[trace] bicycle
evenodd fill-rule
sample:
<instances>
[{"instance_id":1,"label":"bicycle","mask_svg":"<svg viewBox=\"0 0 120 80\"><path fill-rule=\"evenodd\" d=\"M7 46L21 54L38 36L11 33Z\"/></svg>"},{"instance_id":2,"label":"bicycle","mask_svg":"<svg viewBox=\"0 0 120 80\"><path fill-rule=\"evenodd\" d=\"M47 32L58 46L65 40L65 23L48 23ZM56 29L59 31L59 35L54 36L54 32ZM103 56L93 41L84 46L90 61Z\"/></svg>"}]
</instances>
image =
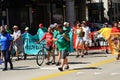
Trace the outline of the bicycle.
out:
<instances>
[{"instance_id":1,"label":"bicycle","mask_svg":"<svg viewBox=\"0 0 120 80\"><path fill-rule=\"evenodd\" d=\"M40 49L37 54L36 57L36 61L37 65L41 66L44 62L44 61L47 57L46 48L46 43L43 42L43 44L41 41L40 45ZM52 57L51 58L52 55L50 53L50 62L48 62L54 64L52 62L54 61ZM54 50L53 51L54 53ZM47 64L47 63L46 62L46 64Z\"/></svg>"},{"instance_id":2,"label":"bicycle","mask_svg":"<svg viewBox=\"0 0 120 80\"><path fill-rule=\"evenodd\" d=\"M41 66L43 64L44 60L45 58L46 60L47 55L46 54L45 47L46 49L45 45L47 45L45 43L41 43L40 45L40 49L36 56L36 61L37 65Z\"/></svg>"}]
</instances>

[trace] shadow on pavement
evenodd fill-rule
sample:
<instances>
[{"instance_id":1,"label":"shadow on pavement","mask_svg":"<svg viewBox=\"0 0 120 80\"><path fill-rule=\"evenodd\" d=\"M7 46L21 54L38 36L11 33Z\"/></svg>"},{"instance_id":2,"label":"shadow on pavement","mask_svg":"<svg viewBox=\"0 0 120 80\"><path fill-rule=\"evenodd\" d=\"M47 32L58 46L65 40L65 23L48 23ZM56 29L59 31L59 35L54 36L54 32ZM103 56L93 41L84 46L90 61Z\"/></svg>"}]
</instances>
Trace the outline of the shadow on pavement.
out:
<instances>
[{"instance_id":1,"label":"shadow on pavement","mask_svg":"<svg viewBox=\"0 0 120 80\"><path fill-rule=\"evenodd\" d=\"M33 58L28 58L25 60L36 60L36 57L31 57Z\"/></svg>"},{"instance_id":2,"label":"shadow on pavement","mask_svg":"<svg viewBox=\"0 0 120 80\"><path fill-rule=\"evenodd\" d=\"M93 53L89 53L87 56L86 54L84 58L88 58L99 57L107 57L109 56L105 53L99 52L91 52ZM101 54L103 55L100 55Z\"/></svg>"},{"instance_id":3,"label":"shadow on pavement","mask_svg":"<svg viewBox=\"0 0 120 80\"><path fill-rule=\"evenodd\" d=\"M100 51L102 52L92 52L88 53L88 55L92 55L99 54L105 54L107 53Z\"/></svg>"},{"instance_id":4,"label":"shadow on pavement","mask_svg":"<svg viewBox=\"0 0 120 80\"><path fill-rule=\"evenodd\" d=\"M89 58L100 57L108 57L104 55L93 55L95 56L91 55L89 56L83 57L85 58Z\"/></svg>"},{"instance_id":5,"label":"shadow on pavement","mask_svg":"<svg viewBox=\"0 0 120 80\"><path fill-rule=\"evenodd\" d=\"M21 66L19 67L14 67L13 70L28 70L37 69L41 69L39 68L31 68L28 66Z\"/></svg>"},{"instance_id":6,"label":"shadow on pavement","mask_svg":"<svg viewBox=\"0 0 120 80\"><path fill-rule=\"evenodd\" d=\"M67 64L90 64L90 62L70 62Z\"/></svg>"},{"instance_id":7,"label":"shadow on pavement","mask_svg":"<svg viewBox=\"0 0 120 80\"><path fill-rule=\"evenodd\" d=\"M93 67L86 67L82 68L76 68L71 70L82 70L93 69L97 69L101 70L103 68Z\"/></svg>"},{"instance_id":8,"label":"shadow on pavement","mask_svg":"<svg viewBox=\"0 0 120 80\"><path fill-rule=\"evenodd\" d=\"M94 57L106 57L108 56L103 56L105 55L101 56L100 55L98 56L91 56Z\"/></svg>"}]
</instances>

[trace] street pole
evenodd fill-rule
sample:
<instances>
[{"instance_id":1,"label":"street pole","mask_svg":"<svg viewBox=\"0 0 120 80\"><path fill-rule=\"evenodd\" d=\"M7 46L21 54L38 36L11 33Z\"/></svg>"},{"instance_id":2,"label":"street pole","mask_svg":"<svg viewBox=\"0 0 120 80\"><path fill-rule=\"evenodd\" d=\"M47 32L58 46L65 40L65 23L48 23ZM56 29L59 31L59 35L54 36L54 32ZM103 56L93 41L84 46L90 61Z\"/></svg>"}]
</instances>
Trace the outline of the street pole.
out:
<instances>
[{"instance_id":1,"label":"street pole","mask_svg":"<svg viewBox=\"0 0 120 80\"><path fill-rule=\"evenodd\" d=\"M101 0L99 0L100 6L100 19L99 19L101 23L103 23L104 17L104 12L103 8L104 10L103 5L103 1Z\"/></svg>"},{"instance_id":2,"label":"street pole","mask_svg":"<svg viewBox=\"0 0 120 80\"><path fill-rule=\"evenodd\" d=\"M73 23L75 20L75 1L73 0L66 0L66 19L67 17L66 21L68 21L71 25L69 26L71 26L75 25Z\"/></svg>"},{"instance_id":3,"label":"street pole","mask_svg":"<svg viewBox=\"0 0 120 80\"><path fill-rule=\"evenodd\" d=\"M53 11L52 0L50 0L50 23L54 22L53 21Z\"/></svg>"},{"instance_id":4,"label":"street pole","mask_svg":"<svg viewBox=\"0 0 120 80\"><path fill-rule=\"evenodd\" d=\"M62 4L63 14L63 22L67 21L66 20L66 7L64 3L64 0L62 0Z\"/></svg>"},{"instance_id":5,"label":"street pole","mask_svg":"<svg viewBox=\"0 0 120 80\"><path fill-rule=\"evenodd\" d=\"M112 0L109 0L108 4L109 10L108 15L109 13L109 23L112 23L112 14L113 16L112 11L113 11Z\"/></svg>"},{"instance_id":6,"label":"street pole","mask_svg":"<svg viewBox=\"0 0 120 80\"><path fill-rule=\"evenodd\" d=\"M93 22L92 13L92 0L90 0L90 21Z\"/></svg>"}]
</instances>

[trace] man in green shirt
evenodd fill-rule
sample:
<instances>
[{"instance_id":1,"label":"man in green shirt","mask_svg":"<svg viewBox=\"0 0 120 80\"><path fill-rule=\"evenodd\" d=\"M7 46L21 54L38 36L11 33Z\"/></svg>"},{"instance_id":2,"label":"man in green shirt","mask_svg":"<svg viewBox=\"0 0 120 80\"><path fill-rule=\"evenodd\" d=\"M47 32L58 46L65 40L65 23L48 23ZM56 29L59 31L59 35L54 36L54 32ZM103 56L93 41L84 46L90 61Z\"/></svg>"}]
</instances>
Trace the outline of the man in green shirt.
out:
<instances>
[{"instance_id":1,"label":"man in green shirt","mask_svg":"<svg viewBox=\"0 0 120 80\"><path fill-rule=\"evenodd\" d=\"M69 22L64 22L63 30L70 32L71 29L70 26Z\"/></svg>"},{"instance_id":2,"label":"man in green shirt","mask_svg":"<svg viewBox=\"0 0 120 80\"><path fill-rule=\"evenodd\" d=\"M61 67L57 68L61 71L63 71L63 68L65 64L67 65L65 69L69 69L68 61L67 57L68 55L69 45L70 41L69 43L70 40L68 32L64 31L63 29L63 25L62 24L58 24L58 33L56 37L55 36L55 40L58 42L56 44L61 55L62 61Z\"/></svg>"}]
</instances>

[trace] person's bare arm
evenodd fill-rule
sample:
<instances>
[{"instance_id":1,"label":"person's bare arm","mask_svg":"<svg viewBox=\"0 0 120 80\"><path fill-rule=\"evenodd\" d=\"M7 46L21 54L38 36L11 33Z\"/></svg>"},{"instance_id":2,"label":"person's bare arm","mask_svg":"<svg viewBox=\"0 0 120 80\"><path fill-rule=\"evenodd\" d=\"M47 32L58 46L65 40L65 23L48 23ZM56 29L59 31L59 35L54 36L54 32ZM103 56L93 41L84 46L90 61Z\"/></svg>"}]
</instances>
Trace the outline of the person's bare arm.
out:
<instances>
[{"instance_id":1,"label":"person's bare arm","mask_svg":"<svg viewBox=\"0 0 120 80\"><path fill-rule=\"evenodd\" d=\"M113 33L109 33L112 35L120 35L120 32L115 32Z\"/></svg>"},{"instance_id":2,"label":"person's bare arm","mask_svg":"<svg viewBox=\"0 0 120 80\"><path fill-rule=\"evenodd\" d=\"M63 34L63 36L67 41L71 41L70 40L66 35L67 34Z\"/></svg>"}]
</instances>

